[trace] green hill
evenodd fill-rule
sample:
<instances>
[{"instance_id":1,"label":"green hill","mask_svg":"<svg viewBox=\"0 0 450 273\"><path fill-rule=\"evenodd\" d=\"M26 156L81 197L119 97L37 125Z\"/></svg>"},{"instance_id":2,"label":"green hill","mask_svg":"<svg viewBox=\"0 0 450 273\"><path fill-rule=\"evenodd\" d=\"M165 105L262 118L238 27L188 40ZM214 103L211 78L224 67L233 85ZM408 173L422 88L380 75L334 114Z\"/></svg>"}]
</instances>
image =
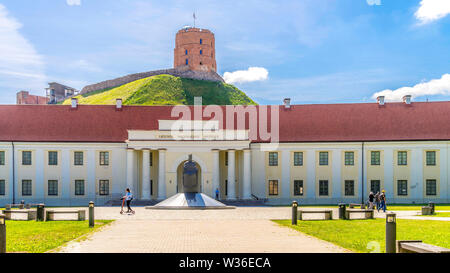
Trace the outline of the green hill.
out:
<instances>
[{"instance_id":1,"label":"green hill","mask_svg":"<svg viewBox=\"0 0 450 273\"><path fill-rule=\"evenodd\" d=\"M253 105L257 104L243 92L232 85L220 82L205 81L176 77L169 75L157 75L132 82L118 87L97 91L82 95L77 96L79 104L114 105L117 98L122 98L124 105L194 105L194 97L202 96L203 100L203 105ZM66 100L62 104L70 104L70 100Z\"/></svg>"}]
</instances>

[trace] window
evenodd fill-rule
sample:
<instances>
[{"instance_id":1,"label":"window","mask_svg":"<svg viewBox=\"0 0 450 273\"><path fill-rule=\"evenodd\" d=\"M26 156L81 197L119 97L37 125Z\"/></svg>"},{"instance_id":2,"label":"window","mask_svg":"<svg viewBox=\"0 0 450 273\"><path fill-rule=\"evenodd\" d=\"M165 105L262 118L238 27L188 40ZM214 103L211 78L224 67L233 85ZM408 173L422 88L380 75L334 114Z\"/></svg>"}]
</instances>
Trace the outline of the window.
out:
<instances>
[{"instance_id":1,"label":"window","mask_svg":"<svg viewBox=\"0 0 450 273\"><path fill-rule=\"evenodd\" d=\"M32 161L31 156L32 156L31 151L22 151L22 165L32 165Z\"/></svg>"},{"instance_id":2,"label":"window","mask_svg":"<svg viewBox=\"0 0 450 273\"><path fill-rule=\"evenodd\" d=\"M355 194L354 185L354 181L352 180L346 180L345 183L345 195L348 196L354 196Z\"/></svg>"},{"instance_id":3,"label":"window","mask_svg":"<svg viewBox=\"0 0 450 273\"><path fill-rule=\"evenodd\" d=\"M348 166L354 166L354 152L345 152L345 165Z\"/></svg>"},{"instance_id":4,"label":"window","mask_svg":"<svg viewBox=\"0 0 450 273\"><path fill-rule=\"evenodd\" d=\"M201 38L200 40L200 44L203 44L203 40Z\"/></svg>"},{"instance_id":5,"label":"window","mask_svg":"<svg viewBox=\"0 0 450 273\"><path fill-rule=\"evenodd\" d=\"M56 180L49 180L48 183L48 195L51 196L57 196L58 194L58 181Z\"/></svg>"},{"instance_id":6,"label":"window","mask_svg":"<svg viewBox=\"0 0 450 273\"><path fill-rule=\"evenodd\" d=\"M185 55L188 55L188 50L185 50Z\"/></svg>"},{"instance_id":7,"label":"window","mask_svg":"<svg viewBox=\"0 0 450 273\"><path fill-rule=\"evenodd\" d=\"M22 180L22 196L31 196L32 194L32 181L30 180Z\"/></svg>"},{"instance_id":8,"label":"window","mask_svg":"<svg viewBox=\"0 0 450 273\"><path fill-rule=\"evenodd\" d=\"M108 166L109 164L109 152L100 152L100 165L103 166Z\"/></svg>"},{"instance_id":9,"label":"window","mask_svg":"<svg viewBox=\"0 0 450 273\"><path fill-rule=\"evenodd\" d=\"M401 166L406 166L407 164L407 152L405 151L399 151L398 154L398 165Z\"/></svg>"},{"instance_id":10,"label":"window","mask_svg":"<svg viewBox=\"0 0 450 273\"><path fill-rule=\"evenodd\" d=\"M371 192L373 192L375 194L381 191L381 185L380 180L371 180L370 184L370 188Z\"/></svg>"},{"instance_id":11,"label":"window","mask_svg":"<svg viewBox=\"0 0 450 273\"><path fill-rule=\"evenodd\" d=\"M189 63L188 59L185 60L185 65L188 65Z\"/></svg>"},{"instance_id":12,"label":"window","mask_svg":"<svg viewBox=\"0 0 450 273\"><path fill-rule=\"evenodd\" d=\"M4 151L0 151L0 165L5 165L5 153Z\"/></svg>"},{"instance_id":13,"label":"window","mask_svg":"<svg viewBox=\"0 0 450 273\"><path fill-rule=\"evenodd\" d=\"M303 196L304 194L303 180L295 180L294 183L294 196Z\"/></svg>"},{"instance_id":14,"label":"window","mask_svg":"<svg viewBox=\"0 0 450 273\"><path fill-rule=\"evenodd\" d=\"M437 194L437 184L435 179L430 179L426 180L426 195L429 196L436 196Z\"/></svg>"},{"instance_id":15,"label":"window","mask_svg":"<svg viewBox=\"0 0 450 273\"><path fill-rule=\"evenodd\" d=\"M225 166L228 166L228 152L225 152Z\"/></svg>"},{"instance_id":16,"label":"window","mask_svg":"<svg viewBox=\"0 0 450 273\"><path fill-rule=\"evenodd\" d=\"M408 194L408 189L407 180L398 180L397 182L398 190L397 195L400 196L407 196Z\"/></svg>"},{"instance_id":17,"label":"window","mask_svg":"<svg viewBox=\"0 0 450 273\"><path fill-rule=\"evenodd\" d=\"M83 164L83 152L74 152L74 165L77 166L82 166Z\"/></svg>"},{"instance_id":18,"label":"window","mask_svg":"<svg viewBox=\"0 0 450 273\"><path fill-rule=\"evenodd\" d=\"M5 194L5 180L0 180L0 196L5 196L6 192Z\"/></svg>"},{"instance_id":19,"label":"window","mask_svg":"<svg viewBox=\"0 0 450 273\"><path fill-rule=\"evenodd\" d=\"M322 166L327 166L328 164L328 152L320 152L319 155L319 165Z\"/></svg>"},{"instance_id":20,"label":"window","mask_svg":"<svg viewBox=\"0 0 450 273\"><path fill-rule=\"evenodd\" d=\"M278 180L270 180L269 183L269 196L274 196L278 195Z\"/></svg>"},{"instance_id":21,"label":"window","mask_svg":"<svg viewBox=\"0 0 450 273\"><path fill-rule=\"evenodd\" d=\"M269 166L278 166L278 153L276 152L269 152Z\"/></svg>"},{"instance_id":22,"label":"window","mask_svg":"<svg viewBox=\"0 0 450 273\"><path fill-rule=\"evenodd\" d=\"M427 151L426 154L426 165L429 166L436 166L436 152L434 151Z\"/></svg>"},{"instance_id":23,"label":"window","mask_svg":"<svg viewBox=\"0 0 450 273\"><path fill-rule=\"evenodd\" d=\"M203 50L200 50L200 55L203 55Z\"/></svg>"},{"instance_id":24,"label":"window","mask_svg":"<svg viewBox=\"0 0 450 273\"><path fill-rule=\"evenodd\" d=\"M151 152L150 151L149 156L150 157L149 162L150 166L153 166L153 153Z\"/></svg>"},{"instance_id":25,"label":"window","mask_svg":"<svg viewBox=\"0 0 450 273\"><path fill-rule=\"evenodd\" d=\"M99 183L99 195L104 196L109 195L109 180L100 180Z\"/></svg>"},{"instance_id":26,"label":"window","mask_svg":"<svg viewBox=\"0 0 450 273\"><path fill-rule=\"evenodd\" d=\"M225 180L225 194L227 197L228 193L228 180Z\"/></svg>"},{"instance_id":27,"label":"window","mask_svg":"<svg viewBox=\"0 0 450 273\"><path fill-rule=\"evenodd\" d=\"M329 194L328 184L328 180L320 180L319 183L319 196L328 196Z\"/></svg>"},{"instance_id":28,"label":"window","mask_svg":"<svg viewBox=\"0 0 450 273\"><path fill-rule=\"evenodd\" d=\"M85 181L83 180L75 180L75 195L78 196L84 196L85 194Z\"/></svg>"},{"instance_id":29,"label":"window","mask_svg":"<svg viewBox=\"0 0 450 273\"><path fill-rule=\"evenodd\" d=\"M150 180L150 195L153 196L153 180Z\"/></svg>"},{"instance_id":30,"label":"window","mask_svg":"<svg viewBox=\"0 0 450 273\"><path fill-rule=\"evenodd\" d=\"M376 166L381 165L380 156L380 151L372 151L371 154L371 165L375 165Z\"/></svg>"},{"instance_id":31,"label":"window","mask_svg":"<svg viewBox=\"0 0 450 273\"><path fill-rule=\"evenodd\" d=\"M54 151L50 151L49 153L48 151L48 164L52 166L54 166L58 165L58 153Z\"/></svg>"},{"instance_id":32,"label":"window","mask_svg":"<svg viewBox=\"0 0 450 273\"><path fill-rule=\"evenodd\" d=\"M294 166L303 166L303 152L294 152Z\"/></svg>"}]
</instances>

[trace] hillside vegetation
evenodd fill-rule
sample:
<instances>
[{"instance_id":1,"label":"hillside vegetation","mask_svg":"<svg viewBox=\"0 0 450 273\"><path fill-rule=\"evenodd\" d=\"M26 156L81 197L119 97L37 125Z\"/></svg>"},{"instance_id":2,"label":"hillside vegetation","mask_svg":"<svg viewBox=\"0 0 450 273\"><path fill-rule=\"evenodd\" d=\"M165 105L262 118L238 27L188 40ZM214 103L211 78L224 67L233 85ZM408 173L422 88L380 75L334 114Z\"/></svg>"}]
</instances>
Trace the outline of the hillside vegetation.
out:
<instances>
[{"instance_id":1,"label":"hillside vegetation","mask_svg":"<svg viewBox=\"0 0 450 273\"><path fill-rule=\"evenodd\" d=\"M194 97L203 97L203 105L253 105L257 104L243 92L232 85L220 82L205 81L175 77L170 75L157 75L132 82L118 87L97 91L82 95L77 96L79 104L106 105L114 105L117 98L122 98L124 105L194 105ZM62 103L65 104L70 104L70 98Z\"/></svg>"}]
</instances>

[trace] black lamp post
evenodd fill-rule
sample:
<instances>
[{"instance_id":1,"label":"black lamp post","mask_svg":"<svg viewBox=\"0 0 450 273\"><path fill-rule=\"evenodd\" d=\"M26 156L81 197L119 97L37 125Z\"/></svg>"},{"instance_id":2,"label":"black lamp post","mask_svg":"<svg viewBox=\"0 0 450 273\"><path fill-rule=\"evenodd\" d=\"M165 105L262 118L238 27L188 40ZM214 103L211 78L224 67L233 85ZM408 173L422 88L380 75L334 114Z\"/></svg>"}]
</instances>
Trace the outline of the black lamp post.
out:
<instances>
[{"instance_id":1,"label":"black lamp post","mask_svg":"<svg viewBox=\"0 0 450 273\"><path fill-rule=\"evenodd\" d=\"M396 214L394 213L387 213L386 216L386 253L396 253Z\"/></svg>"}]
</instances>

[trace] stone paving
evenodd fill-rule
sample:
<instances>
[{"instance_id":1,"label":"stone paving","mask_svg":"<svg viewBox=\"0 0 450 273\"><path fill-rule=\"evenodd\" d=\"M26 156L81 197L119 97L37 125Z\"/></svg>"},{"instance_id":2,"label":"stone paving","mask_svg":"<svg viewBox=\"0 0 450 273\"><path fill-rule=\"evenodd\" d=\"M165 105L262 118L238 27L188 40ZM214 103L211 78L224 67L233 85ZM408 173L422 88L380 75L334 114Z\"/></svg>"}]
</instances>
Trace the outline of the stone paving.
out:
<instances>
[{"instance_id":1,"label":"stone paving","mask_svg":"<svg viewBox=\"0 0 450 273\"><path fill-rule=\"evenodd\" d=\"M308 253L334 253L349 252L344 249L332 244L306 235L286 227L282 227L268 220L154 220L129 220L117 220L102 231L95 233L87 240L80 242L72 242L58 251L65 253L184 253Z\"/></svg>"},{"instance_id":2,"label":"stone paving","mask_svg":"<svg viewBox=\"0 0 450 273\"><path fill-rule=\"evenodd\" d=\"M117 219L114 223L89 236L87 240L79 242L73 241L66 246L58 250L59 252L80 253L122 253L126 252L137 253L262 253L339 253L348 251L335 245L276 224L270 219L290 219L290 208L282 207L267 207L239 208L232 210L176 211L164 210L147 210L143 208L135 208L136 215L119 215L120 208L108 208L98 207L95 212L97 219Z\"/></svg>"}]
</instances>

